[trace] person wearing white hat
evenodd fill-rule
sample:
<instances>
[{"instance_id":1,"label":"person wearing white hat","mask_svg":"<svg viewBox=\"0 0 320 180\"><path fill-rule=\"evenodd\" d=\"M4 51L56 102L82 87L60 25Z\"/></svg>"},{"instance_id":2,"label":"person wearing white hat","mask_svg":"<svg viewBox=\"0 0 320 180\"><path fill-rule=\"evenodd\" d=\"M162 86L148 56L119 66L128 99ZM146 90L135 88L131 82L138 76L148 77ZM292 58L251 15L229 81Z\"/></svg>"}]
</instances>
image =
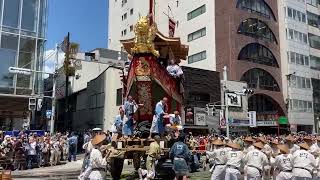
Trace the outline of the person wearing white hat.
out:
<instances>
[{"instance_id":1,"label":"person wearing white hat","mask_svg":"<svg viewBox=\"0 0 320 180\"><path fill-rule=\"evenodd\" d=\"M314 138L311 146L310 147L310 148L309 152L315 156L316 157L320 156L320 138L318 137L319 138Z\"/></svg>"},{"instance_id":2,"label":"person wearing white hat","mask_svg":"<svg viewBox=\"0 0 320 180\"><path fill-rule=\"evenodd\" d=\"M313 171L316 166L316 161L314 156L309 152L308 153L309 147L307 143L300 143L299 146L300 146L300 150L297 150L293 155L292 160L293 158L292 164L293 162L293 178L294 180L305 179L312 179L312 175Z\"/></svg>"},{"instance_id":3,"label":"person wearing white hat","mask_svg":"<svg viewBox=\"0 0 320 180\"><path fill-rule=\"evenodd\" d=\"M264 166L266 166L269 162L267 156L261 151L264 147L264 146L261 142L253 143L254 149L250 151L245 155L244 161L247 166L247 180L261 180L262 178Z\"/></svg>"},{"instance_id":4,"label":"person wearing white hat","mask_svg":"<svg viewBox=\"0 0 320 180\"><path fill-rule=\"evenodd\" d=\"M240 169L240 167L244 157L244 154L240 150L241 148L239 144L233 143L231 142L226 145L232 149L232 150L227 152L226 157L227 155L227 161L226 165L227 165L225 177L225 180L236 180L240 179L241 174Z\"/></svg>"},{"instance_id":5,"label":"person wearing white hat","mask_svg":"<svg viewBox=\"0 0 320 180\"><path fill-rule=\"evenodd\" d=\"M100 148L102 146L103 142L106 138L106 135L104 134L100 134L102 135L97 135L93 138L91 142L94 147L91 152L90 155L90 165L91 171L88 178L91 180L104 180L106 176L106 171L105 169L107 165L106 157L105 159L102 155L102 151L101 153Z\"/></svg>"},{"instance_id":6,"label":"person wearing white hat","mask_svg":"<svg viewBox=\"0 0 320 180\"><path fill-rule=\"evenodd\" d=\"M292 167L293 169L292 162L292 154L288 154L290 153L290 150L288 146L283 144L277 146L280 152L280 154L275 157L274 162L274 167L278 169L280 171L278 175L276 176L276 180L290 180L292 177Z\"/></svg>"}]
</instances>

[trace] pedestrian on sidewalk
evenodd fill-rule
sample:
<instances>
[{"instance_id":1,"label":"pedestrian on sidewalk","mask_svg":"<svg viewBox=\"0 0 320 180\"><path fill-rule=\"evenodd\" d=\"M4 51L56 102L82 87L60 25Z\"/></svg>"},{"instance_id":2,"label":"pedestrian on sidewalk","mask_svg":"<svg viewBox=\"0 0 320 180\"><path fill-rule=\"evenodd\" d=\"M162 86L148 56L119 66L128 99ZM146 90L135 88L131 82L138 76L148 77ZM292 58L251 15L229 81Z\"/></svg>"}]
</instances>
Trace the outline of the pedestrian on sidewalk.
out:
<instances>
[{"instance_id":1,"label":"pedestrian on sidewalk","mask_svg":"<svg viewBox=\"0 0 320 180\"><path fill-rule=\"evenodd\" d=\"M56 136L55 138L54 136L51 142L50 160L51 166L54 166L60 163L61 152L60 143L58 137Z\"/></svg>"},{"instance_id":2,"label":"pedestrian on sidewalk","mask_svg":"<svg viewBox=\"0 0 320 180\"><path fill-rule=\"evenodd\" d=\"M29 141L27 145L27 165L28 169L32 169L33 168L33 164L37 162L37 155L36 148L37 144L36 140L32 135L29 139Z\"/></svg>"},{"instance_id":3,"label":"pedestrian on sidewalk","mask_svg":"<svg viewBox=\"0 0 320 180\"><path fill-rule=\"evenodd\" d=\"M78 142L78 138L73 131L71 134L71 136L68 140L69 146L69 154L68 161L70 162L73 161L71 160L76 161L77 147Z\"/></svg>"}]
</instances>

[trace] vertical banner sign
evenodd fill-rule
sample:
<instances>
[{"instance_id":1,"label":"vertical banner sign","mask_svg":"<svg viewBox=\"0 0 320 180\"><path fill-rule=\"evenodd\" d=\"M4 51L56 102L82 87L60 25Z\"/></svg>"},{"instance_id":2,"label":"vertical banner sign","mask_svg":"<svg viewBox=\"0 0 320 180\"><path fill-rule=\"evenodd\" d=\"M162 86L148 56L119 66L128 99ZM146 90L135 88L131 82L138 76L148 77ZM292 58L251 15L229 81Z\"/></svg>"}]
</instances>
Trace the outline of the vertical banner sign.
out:
<instances>
[{"instance_id":1,"label":"vertical banner sign","mask_svg":"<svg viewBox=\"0 0 320 180\"><path fill-rule=\"evenodd\" d=\"M257 126L256 115L256 111L249 111L248 114L249 123L250 127L256 127Z\"/></svg>"},{"instance_id":2,"label":"vertical banner sign","mask_svg":"<svg viewBox=\"0 0 320 180\"><path fill-rule=\"evenodd\" d=\"M174 37L176 23L173 19L169 17L169 37Z\"/></svg>"},{"instance_id":3,"label":"vertical banner sign","mask_svg":"<svg viewBox=\"0 0 320 180\"><path fill-rule=\"evenodd\" d=\"M219 120L220 128L226 128L226 122L224 116L224 111L222 110L220 110L219 115Z\"/></svg>"}]
</instances>

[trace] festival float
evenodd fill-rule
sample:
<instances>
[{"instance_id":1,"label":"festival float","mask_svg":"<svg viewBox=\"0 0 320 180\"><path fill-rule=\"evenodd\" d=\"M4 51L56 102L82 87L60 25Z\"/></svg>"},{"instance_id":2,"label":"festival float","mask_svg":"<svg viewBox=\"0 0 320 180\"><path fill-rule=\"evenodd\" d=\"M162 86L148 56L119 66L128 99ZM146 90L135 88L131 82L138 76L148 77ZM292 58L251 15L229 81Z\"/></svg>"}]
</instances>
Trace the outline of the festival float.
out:
<instances>
[{"instance_id":1,"label":"festival float","mask_svg":"<svg viewBox=\"0 0 320 180\"><path fill-rule=\"evenodd\" d=\"M179 82L167 72L166 67L169 59L174 59L178 64L182 60L186 59L188 52L188 46L182 44L180 38L172 37L167 37L158 31L156 24L151 21L148 17L140 17L134 28L135 38L119 41L121 42L131 61L127 76L123 79L124 87L124 98L130 95L139 103L144 105L138 109L134 116L137 125L135 129L139 132L132 138L126 138L128 139L115 135L112 140L117 142L118 147L117 149L125 152L124 155L125 159L133 159L133 164L137 170L140 166L140 160L148 149L150 143L154 140L146 138L148 137L156 103L164 97L168 98L167 112L172 112L176 111L183 112L183 95ZM167 152L171 146L164 138L160 144L161 144L163 152Z\"/></svg>"}]
</instances>

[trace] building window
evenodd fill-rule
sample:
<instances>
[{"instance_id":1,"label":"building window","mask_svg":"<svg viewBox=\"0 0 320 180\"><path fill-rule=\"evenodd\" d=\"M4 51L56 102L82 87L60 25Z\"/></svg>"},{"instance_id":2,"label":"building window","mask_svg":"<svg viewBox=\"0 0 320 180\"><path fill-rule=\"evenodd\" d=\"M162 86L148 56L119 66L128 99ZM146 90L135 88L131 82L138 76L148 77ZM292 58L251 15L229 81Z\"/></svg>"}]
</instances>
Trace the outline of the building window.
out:
<instances>
[{"instance_id":1,"label":"building window","mask_svg":"<svg viewBox=\"0 0 320 180\"><path fill-rule=\"evenodd\" d=\"M257 88L259 87L260 89L272 91L280 91L279 85L278 84L271 74L266 71L262 69L256 68L252 69L251 69L248 71L241 77L241 81L243 81L247 82L249 88Z\"/></svg>"},{"instance_id":2,"label":"building window","mask_svg":"<svg viewBox=\"0 0 320 180\"><path fill-rule=\"evenodd\" d=\"M244 48L241 49L241 50L238 57L238 60L242 60L249 61L255 63L266 65L268 66L279 67L279 66L276 59L273 54L269 49L264 46L260 44L254 43L246 45Z\"/></svg>"},{"instance_id":3,"label":"building window","mask_svg":"<svg viewBox=\"0 0 320 180\"><path fill-rule=\"evenodd\" d=\"M274 34L268 26L263 22L257 19L253 18L249 18L241 22L241 23L238 29L238 33L246 35L255 37L256 38L262 39L262 40L278 44Z\"/></svg>"},{"instance_id":4,"label":"building window","mask_svg":"<svg viewBox=\"0 0 320 180\"><path fill-rule=\"evenodd\" d=\"M287 7L287 17L289 17L297 21L301 22L306 23L306 14L301 12L289 7Z\"/></svg>"},{"instance_id":5,"label":"building window","mask_svg":"<svg viewBox=\"0 0 320 180\"><path fill-rule=\"evenodd\" d=\"M122 0L122 8L127 2L127 0Z\"/></svg>"},{"instance_id":6,"label":"building window","mask_svg":"<svg viewBox=\"0 0 320 180\"><path fill-rule=\"evenodd\" d=\"M288 60L289 63L298 65L309 66L310 62L309 64L309 57L305 55L300 54L293 52L287 52L287 56Z\"/></svg>"},{"instance_id":7,"label":"building window","mask_svg":"<svg viewBox=\"0 0 320 180\"><path fill-rule=\"evenodd\" d=\"M291 76L290 77L289 83L290 87L302 89L310 89L311 87L311 79L309 78L301 77L293 75Z\"/></svg>"},{"instance_id":8,"label":"building window","mask_svg":"<svg viewBox=\"0 0 320 180\"><path fill-rule=\"evenodd\" d=\"M303 112L313 112L312 103L313 102L308 101L293 99L291 99L290 102L290 109L294 111Z\"/></svg>"},{"instance_id":9,"label":"building window","mask_svg":"<svg viewBox=\"0 0 320 180\"><path fill-rule=\"evenodd\" d=\"M126 12L123 16L123 20L126 20L127 18L127 14Z\"/></svg>"},{"instance_id":10,"label":"building window","mask_svg":"<svg viewBox=\"0 0 320 180\"><path fill-rule=\"evenodd\" d=\"M134 8L130 9L130 15L133 15L133 9Z\"/></svg>"},{"instance_id":11,"label":"building window","mask_svg":"<svg viewBox=\"0 0 320 180\"><path fill-rule=\"evenodd\" d=\"M319 15L314 14L310 12L307 12L308 21L308 25L316 27L319 27Z\"/></svg>"},{"instance_id":12,"label":"building window","mask_svg":"<svg viewBox=\"0 0 320 180\"><path fill-rule=\"evenodd\" d=\"M3 18L3 25L7 27L14 28L18 28L20 13L20 0L6 0L4 1Z\"/></svg>"},{"instance_id":13,"label":"building window","mask_svg":"<svg viewBox=\"0 0 320 180\"><path fill-rule=\"evenodd\" d=\"M308 39L307 34L302 33L292 29L286 29L287 39L296 41L301 43L308 44Z\"/></svg>"},{"instance_id":14,"label":"building window","mask_svg":"<svg viewBox=\"0 0 320 180\"><path fill-rule=\"evenodd\" d=\"M190 20L206 12L206 7L207 6L203 5L202 6L192 11L187 14L187 20Z\"/></svg>"},{"instance_id":15,"label":"building window","mask_svg":"<svg viewBox=\"0 0 320 180\"><path fill-rule=\"evenodd\" d=\"M189 99L190 101L197 102L210 102L210 94L195 92L190 92L188 100Z\"/></svg>"},{"instance_id":16,"label":"building window","mask_svg":"<svg viewBox=\"0 0 320 180\"><path fill-rule=\"evenodd\" d=\"M1 63L2 61L0 68L0 92L5 94L9 93L9 94L13 93L13 74L9 73L8 68L14 66L15 66L16 52L16 51L9 49L0 48L0 56L2 60ZM3 36L2 37L3 39Z\"/></svg>"},{"instance_id":17,"label":"building window","mask_svg":"<svg viewBox=\"0 0 320 180\"><path fill-rule=\"evenodd\" d=\"M188 42L189 42L204 36L206 35L206 28L205 27L192 33L188 35Z\"/></svg>"},{"instance_id":18,"label":"building window","mask_svg":"<svg viewBox=\"0 0 320 180\"><path fill-rule=\"evenodd\" d=\"M237 8L239 8L247 11L251 13L254 13L267 18L269 19L273 18L276 22L276 19L273 12L266 2L263 0L238 0L237 4Z\"/></svg>"},{"instance_id":19,"label":"building window","mask_svg":"<svg viewBox=\"0 0 320 180\"><path fill-rule=\"evenodd\" d=\"M317 49L320 49L320 37L316 35L310 33L308 34L310 47Z\"/></svg>"},{"instance_id":20,"label":"building window","mask_svg":"<svg viewBox=\"0 0 320 180\"><path fill-rule=\"evenodd\" d=\"M127 33L127 32L126 28L123 32L124 37Z\"/></svg>"},{"instance_id":21,"label":"building window","mask_svg":"<svg viewBox=\"0 0 320 180\"><path fill-rule=\"evenodd\" d=\"M133 30L133 25L131 25L130 28L130 32L134 31Z\"/></svg>"},{"instance_id":22,"label":"building window","mask_svg":"<svg viewBox=\"0 0 320 180\"><path fill-rule=\"evenodd\" d=\"M116 106L118 106L122 105L122 88L120 88L116 90L116 95L117 93L116 100Z\"/></svg>"},{"instance_id":23,"label":"building window","mask_svg":"<svg viewBox=\"0 0 320 180\"><path fill-rule=\"evenodd\" d=\"M32 31L30 32L35 32L36 30L36 22L38 13L37 12L38 5L37 0L29 0L27 1L23 1L22 13L21 28L25 30Z\"/></svg>"},{"instance_id":24,"label":"building window","mask_svg":"<svg viewBox=\"0 0 320 180\"><path fill-rule=\"evenodd\" d=\"M188 62L189 64L200 61L206 59L206 51L201 51L203 52L200 52L190 56L188 56Z\"/></svg>"},{"instance_id":25,"label":"building window","mask_svg":"<svg viewBox=\"0 0 320 180\"><path fill-rule=\"evenodd\" d=\"M121 36L123 36L123 31L121 31Z\"/></svg>"},{"instance_id":26,"label":"building window","mask_svg":"<svg viewBox=\"0 0 320 180\"><path fill-rule=\"evenodd\" d=\"M319 3L319 1L317 0L307 0L307 4L314 6L317 6Z\"/></svg>"},{"instance_id":27,"label":"building window","mask_svg":"<svg viewBox=\"0 0 320 180\"><path fill-rule=\"evenodd\" d=\"M320 57L312 56L310 56L310 67L311 69L320 70Z\"/></svg>"}]
</instances>

